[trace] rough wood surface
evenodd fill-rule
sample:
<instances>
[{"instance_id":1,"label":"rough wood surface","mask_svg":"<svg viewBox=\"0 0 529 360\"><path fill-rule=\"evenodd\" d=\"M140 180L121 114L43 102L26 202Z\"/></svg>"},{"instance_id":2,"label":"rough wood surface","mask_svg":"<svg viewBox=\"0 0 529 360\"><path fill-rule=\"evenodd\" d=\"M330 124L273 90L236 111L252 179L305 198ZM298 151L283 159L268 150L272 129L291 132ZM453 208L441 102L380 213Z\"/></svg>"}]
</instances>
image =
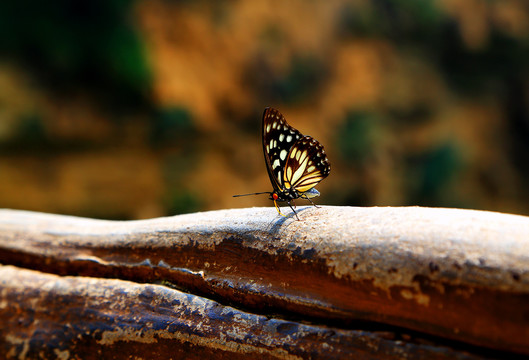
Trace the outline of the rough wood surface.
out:
<instances>
[{"instance_id":1,"label":"rough wood surface","mask_svg":"<svg viewBox=\"0 0 529 360\"><path fill-rule=\"evenodd\" d=\"M166 357L172 350L173 358L202 357L249 358L258 353L269 358L344 358L349 354L361 354L366 358L469 358L529 353L529 218L490 212L451 209L312 207L299 210L301 221L277 216L273 207L218 211L139 221L116 222L0 209L0 263L7 265L0 268L0 321L10 325L3 328L1 349L15 356L22 354L51 354L67 350L72 357L87 350L124 358L136 353Z\"/></svg>"}]
</instances>

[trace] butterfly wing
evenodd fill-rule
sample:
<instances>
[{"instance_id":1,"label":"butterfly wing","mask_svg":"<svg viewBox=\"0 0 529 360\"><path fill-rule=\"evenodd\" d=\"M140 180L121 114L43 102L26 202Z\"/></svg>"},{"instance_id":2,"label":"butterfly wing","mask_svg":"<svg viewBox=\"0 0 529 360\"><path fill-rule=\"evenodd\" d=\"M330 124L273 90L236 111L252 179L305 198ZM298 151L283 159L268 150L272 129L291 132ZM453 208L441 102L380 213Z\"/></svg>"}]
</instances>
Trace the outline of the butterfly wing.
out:
<instances>
[{"instance_id":1,"label":"butterfly wing","mask_svg":"<svg viewBox=\"0 0 529 360\"><path fill-rule=\"evenodd\" d=\"M330 174L330 164L324 150L323 146L316 140L309 136L304 136L294 143L289 152L286 161L283 182L284 186L288 189L292 188L298 192L303 193L308 191L314 187L322 180Z\"/></svg>"},{"instance_id":2,"label":"butterfly wing","mask_svg":"<svg viewBox=\"0 0 529 360\"><path fill-rule=\"evenodd\" d=\"M284 171L288 156L292 147L303 135L297 130L289 125L282 114L278 110L271 108L265 108L263 115L262 130L263 150L268 173L275 191L282 191L284 188Z\"/></svg>"}]
</instances>

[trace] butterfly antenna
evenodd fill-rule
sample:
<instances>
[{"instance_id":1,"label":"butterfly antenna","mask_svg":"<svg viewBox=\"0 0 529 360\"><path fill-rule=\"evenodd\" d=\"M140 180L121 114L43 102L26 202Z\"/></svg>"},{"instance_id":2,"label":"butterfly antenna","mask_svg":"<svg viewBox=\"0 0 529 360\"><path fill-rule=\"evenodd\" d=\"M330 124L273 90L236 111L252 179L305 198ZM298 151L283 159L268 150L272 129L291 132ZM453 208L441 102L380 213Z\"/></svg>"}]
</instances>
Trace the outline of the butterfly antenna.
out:
<instances>
[{"instance_id":1,"label":"butterfly antenna","mask_svg":"<svg viewBox=\"0 0 529 360\"><path fill-rule=\"evenodd\" d=\"M233 197L251 196L253 195L270 194L270 192L257 192L257 193L241 194L237 195L233 195Z\"/></svg>"}]
</instances>

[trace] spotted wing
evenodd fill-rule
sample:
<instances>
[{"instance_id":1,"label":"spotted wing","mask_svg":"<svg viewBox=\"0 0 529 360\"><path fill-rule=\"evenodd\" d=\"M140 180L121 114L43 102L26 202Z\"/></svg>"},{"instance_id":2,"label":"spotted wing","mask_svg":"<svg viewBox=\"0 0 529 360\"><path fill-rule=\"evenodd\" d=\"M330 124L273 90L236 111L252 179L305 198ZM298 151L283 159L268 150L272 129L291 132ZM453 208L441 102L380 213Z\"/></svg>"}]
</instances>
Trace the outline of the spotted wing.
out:
<instances>
[{"instance_id":1,"label":"spotted wing","mask_svg":"<svg viewBox=\"0 0 529 360\"><path fill-rule=\"evenodd\" d=\"M298 192L303 193L313 188L322 180L330 174L330 164L324 150L323 146L316 140L309 136L304 136L294 143L288 154L283 181L285 188L292 188Z\"/></svg>"},{"instance_id":2,"label":"spotted wing","mask_svg":"<svg viewBox=\"0 0 529 360\"><path fill-rule=\"evenodd\" d=\"M272 184L275 190L284 190L285 188L283 183L285 166L289 152L296 141L303 137L299 131L289 125L282 114L278 110L271 108L265 108L263 116L263 126L262 130L263 148L264 155L268 173Z\"/></svg>"}]
</instances>

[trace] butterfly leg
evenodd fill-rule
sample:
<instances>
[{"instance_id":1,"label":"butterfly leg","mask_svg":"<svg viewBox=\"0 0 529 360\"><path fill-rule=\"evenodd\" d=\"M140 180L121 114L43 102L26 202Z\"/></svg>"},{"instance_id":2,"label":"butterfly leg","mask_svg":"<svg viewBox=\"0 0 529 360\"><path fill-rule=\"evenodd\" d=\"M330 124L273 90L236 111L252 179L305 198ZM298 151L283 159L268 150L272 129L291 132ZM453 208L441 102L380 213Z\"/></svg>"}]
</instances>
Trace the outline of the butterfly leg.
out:
<instances>
[{"instance_id":1,"label":"butterfly leg","mask_svg":"<svg viewBox=\"0 0 529 360\"><path fill-rule=\"evenodd\" d=\"M312 201L310 197L307 196L303 198L305 198L305 199L311 202L311 204L317 208L320 208L320 206L318 206Z\"/></svg>"},{"instance_id":2,"label":"butterfly leg","mask_svg":"<svg viewBox=\"0 0 529 360\"><path fill-rule=\"evenodd\" d=\"M289 200L288 202L287 202L289 206L292 210L298 221L300 220L298 216L296 211L295 210L292 206Z\"/></svg>"}]
</instances>

